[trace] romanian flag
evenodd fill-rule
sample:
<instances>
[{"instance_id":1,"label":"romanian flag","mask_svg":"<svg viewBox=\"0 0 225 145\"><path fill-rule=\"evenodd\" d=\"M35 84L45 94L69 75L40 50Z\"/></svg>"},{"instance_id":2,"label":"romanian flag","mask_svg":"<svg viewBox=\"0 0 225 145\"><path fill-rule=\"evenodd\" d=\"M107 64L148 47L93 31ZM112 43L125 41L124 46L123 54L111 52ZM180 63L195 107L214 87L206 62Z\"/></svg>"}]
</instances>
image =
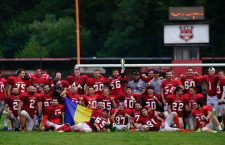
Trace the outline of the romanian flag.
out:
<instances>
[{"instance_id":1,"label":"romanian flag","mask_svg":"<svg viewBox=\"0 0 225 145\"><path fill-rule=\"evenodd\" d=\"M72 125L80 123L87 121L89 121L91 117L92 113L92 110L82 106L73 102L69 99L66 96L64 99L64 106L65 110L64 119L64 123L70 123L68 124Z\"/></svg>"}]
</instances>

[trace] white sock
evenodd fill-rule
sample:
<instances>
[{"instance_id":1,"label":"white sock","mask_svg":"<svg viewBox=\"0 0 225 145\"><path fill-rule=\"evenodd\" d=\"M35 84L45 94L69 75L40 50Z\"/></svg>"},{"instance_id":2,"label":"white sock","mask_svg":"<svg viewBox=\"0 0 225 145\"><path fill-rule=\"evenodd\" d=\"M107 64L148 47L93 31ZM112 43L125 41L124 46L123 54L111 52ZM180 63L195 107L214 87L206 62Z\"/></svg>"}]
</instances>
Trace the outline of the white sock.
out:
<instances>
[{"instance_id":1,"label":"white sock","mask_svg":"<svg viewBox=\"0 0 225 145\"><path fill-rule=\"evenodd\" d=\"M218 130L222 130L222 128L220 124L218 127Z\"/></svg>"},{"instance_id":2,"label":"white sock","mask_svg":"<svg viewBox=\"0 0 225 145\"><path fill-rule=\"evenodd\" d=\"M8 119L4 119L4 127L8 127L8 122L9 120Z\"/></svg>"}]
</instances>

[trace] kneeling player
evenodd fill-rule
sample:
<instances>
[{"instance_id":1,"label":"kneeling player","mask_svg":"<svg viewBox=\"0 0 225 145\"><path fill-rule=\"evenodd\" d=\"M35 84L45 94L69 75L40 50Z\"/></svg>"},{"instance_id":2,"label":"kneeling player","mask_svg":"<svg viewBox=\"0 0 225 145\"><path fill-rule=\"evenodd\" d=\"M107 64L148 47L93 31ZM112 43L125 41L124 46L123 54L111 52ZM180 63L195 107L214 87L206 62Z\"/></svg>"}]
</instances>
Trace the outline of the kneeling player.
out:
<instances>
[{"instance_id":1,"label":"kneeling player","mask_svg":"<svg viewBox=\"0 0 225 145\"><path fill-rule=\"evenodd\" d=\"M20 101L18 95L18 89L17 87L13 87L12 90L12 95L6 98L5 101L5 109L3 113L5 114L4 125L4 129L5 131L8 130L8 121L11 120L12 124L13 130L17 130L19 129L20 121L20 120L18 116L18 106Z\"/></svg>"},{"instance_id":2,"label":"kneeling player","mask_svg":"<svg viewBox=\"0 0 225 145\"><path fill-rule=\"evenodd\" d=\"M20 114L21 118L21 130L24 131L29 130L27 131L32 131L34 126L34 117L36 110L40 116L41 112L42 112L42 105L41 98L35 93L35 89L36 90L34 86L29 86L28 91L28 92L23 94L20 96L20 100L18 110L18 114Z\"/></svg>"},{"instance_id":3,"label":"kneeling player","mask_svg":"<svg viewBox=\"0 0 225 145\"><path fill-rule=\"evenodd\" d=\"M72 132L70 131L79 132L104 132L108 130L106 129L110 127L110 123L108 115L108 111L109 110L105 109L100 113L102 114L98 116L94 119L95 118L91 118L89 122L79 123L79 124L67 127L66 128L63 126L57 129L58 132Z\"/></svg>"}]
</instances>

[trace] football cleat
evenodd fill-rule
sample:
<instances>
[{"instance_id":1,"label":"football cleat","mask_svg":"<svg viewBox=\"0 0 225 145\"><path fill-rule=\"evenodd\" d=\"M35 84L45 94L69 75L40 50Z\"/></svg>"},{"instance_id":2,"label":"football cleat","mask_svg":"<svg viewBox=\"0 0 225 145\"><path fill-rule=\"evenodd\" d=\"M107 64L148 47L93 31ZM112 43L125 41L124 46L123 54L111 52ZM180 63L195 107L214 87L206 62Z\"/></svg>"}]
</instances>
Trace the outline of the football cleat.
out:
<instances>
[{"instance_id":1,"label":"football cleat","mask_svg":"<svg viewBox=\"0 0 225 145\"><path fill-rule=\"evenodd\" d=\"M122 130L126 132L128 132L129 131L127 127L124 127Z\"/></svg>"}]
</instances>

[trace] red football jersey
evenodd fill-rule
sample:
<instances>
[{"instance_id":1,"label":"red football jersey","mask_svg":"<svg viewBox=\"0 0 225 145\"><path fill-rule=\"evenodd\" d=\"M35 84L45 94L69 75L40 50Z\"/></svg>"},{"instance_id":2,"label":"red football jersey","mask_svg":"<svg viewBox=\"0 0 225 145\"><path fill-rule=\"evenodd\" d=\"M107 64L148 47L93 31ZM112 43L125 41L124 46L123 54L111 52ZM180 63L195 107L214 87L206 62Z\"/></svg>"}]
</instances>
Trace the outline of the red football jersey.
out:
<instances>
[{"instance_id":1,"label":"red football jersey","mask_svg":"<svg viewBox=\"0 0 225 145\"><path fill-rule=\"evenodd\" d=\"M15 117L19 116L18 115L18 111L19 101L20 103L19 97L9 96L6 98L5 99L5 104L9 104L8 105L14 116Z\"/></svg>"},{"instance_id":2,"label":"red football jersey","mask_svg":"<svg viewBox=\"0 0 225 145\"><path fill-rule=\"evenodd\" d=\"M47 107L51 105L51 101L53 96L53 93L51 91L47 94L45 93L41 93L40 96L42 100L44 108L45 107Z\"/></svg>"},{"instance_id":3,"label":"red football jersey","mask_svg":"<svg viewBox=\"0 0 225 145\"><path fill-rule=\"evenodd\" d=\"M139 120L138 123L142 124L143 125L147 125L148 126L150 131L159 131L160 130L161 122L154 118L150 117L146 117L142 116Z\"/></svg>"},{"instance_id":4,"label":"red football jersey","mask_svg":"<svg viewBox=\"0 0 225 145\"><path fill-rule=\"evenodd\" d=\"M91 108L92 109L96 109L97 105L97 99L98 95L95 95L91 96L85 96L83 97L85 106Z\"/></svg>"},{"instance_id":5,"label":"red football jersey","mask_svg":"<svg viewBox=\"0 0 225 145\"><path fill-rule=\"evenodd\" d=\"M148 77L141 77L141 80L145 82L145 83L149 83L153 78L153 77L146 76Z\"/></svg>"},{"instance_id":6,"label":"red football jersey","mask_svg":"<svg viewBox=\"0 0 225 145\"><path fill-rule=\"evenodd\" d=\"M202 128L206 126L204 125L206 125L209 123L209 119L207 122L206 118L208 114L209 111L211 111L211 107L206 105L204 105L200 110L196 109L193 109L191 114L192 114L193 117L197 120L197 124L199 128Z\"/></svg>"},{"instance_id":7,"label":"red football jersey","mask_svg":"<svg viewBox=\"0 0 225 145\"><path fill-rule=\"evenodd\" d=\"M129 112L128 112L125 110L119 110L116 114L114 119L115 123L115 124L120 125L127 125L128 123L128 119L125 115L127 114L130 115ZM116 109L112 109L110 112L111 117L114 113L116 111L114 110Z\"/></svg>"},{"instance_id":8,"label":"red football jersey","mask_svg":"<svg viewBox=\"0 0 225 145\"><path fill-rule=\"evenodd\" d=\"M125 108L130 109L134 109L135 105L134 107L134 103L139 101L139 95L134 94L130 95L124 94L122 94L118 96L117 101L121 102L125 102L124 103Z\"/></svg>"},{"instance_id":9,"label":"red football jersey","mask_svg":"<svg viewBox=\"0 0 225 145\"><path fill-rule=\"evenodd\" d=\"M33 118L37 108L37 104L40 100L41 102L41 97L37 94L36 94L32 96L30 96L27 92L22 94L21 94L19 98L23 103L23 105L22 110L23 110L27 111L31 118Z\"/></svg>"},{"instance_id":10,"label":"red football jersey","mask_svg":"<svg viewBox=\"0 0 225 145\"><path fill-rule=\"evenodd\" d=\"M88 78L86 82L86 85L90 87L94 87L95 93L96 94L101 95L102 94L102 90L106 81L105 77L101 77L97 80L93 78Z\"/></svg>"},{"instance_id":11,"label":"red football jersey","mask_svg":"<svg viewBox=\"0 0 225 145\"><path fill-rule=\"evenodd\" d=\"M203 76L203 81L206 82L207 86L207 94L210 96L214 96L218 93L216 93L217 89L215 88L217 88L217 84L219 80L219 78L217 74L216 74L212 76L206 75Z\"/></svg>"},{"instance_id":12,"label":"red football jersey","mask_svg":"<svg viewBox=\"0 0 225 145\"><path fill-rule=\"evenodd\" d=\"M187 98L183 97L185 96L181 96L180 98L178 98L174 95L171 95L169 96L168 97L168 105L171 105L171 110L177 112L177 113L179 117L183 117L184 110L185 108L185 104L188 104L188 102Z\"/></svg>"},{"instance_id":13,"label":"red football jersey","mask_svg":"<svg viewBox=\"0 0 225 145\"><path fill-rule=\"evenodd\" d=\"M106 109L111 110L113 106L112 107L112 102L110 98L113 97L114 99L114 96L109 95L111 96L102 96L98 95L97 100L98 101L102 101L104 106L104 110L106 107Z\"/></svg>"},{"instance_id":14,"label":"red football jersey","mask_svg":"<svg viewBox=\"0 0 225 145\"><path fill-rule=\"evenodd\" d=\"M54 124L59 124L63 122L61 122L62 118L62 112L64 112L64 106L60 104L56 105L58 106L49 106L44 109L44 115L47 115L48 116L48 120L51 122L56 123Z\"/></svg>"},{"instance_id":15,"label":"red football jersey","mask_svg":"<svg viewBox=\"0 0 225 145\"><path fill-rule=\"evenodd\" d=\"M69 85L72 85L78 88L78 94L83 95L84 93L84 86L86 83L87 78L88 80L88 76L86 75L81 75L80 77L76 77L73 75L69 75L68 77L67 75L67 80L69 83Z\"/></svg>"},{"instance_id":16,"label":"red football jersey","mask_svg":"<svg viewBox=\"0 0 225 145\"><path fill-rule=\"evenodd\" d=\"M29 86L29 82L20 78L16 77L13 77L11 81L10 79L10 85L14 86L12 87L17 87L18 89L18 93L19 95L27 91L27 87Z\"/></svg>"},{"instance_id":17,"label":"red football jersey","mask_svg":"<svg viewBox=\"0 0 225 145\"><path fill-rule=\"evenodd\" d=\"M4 91L5 89L7 84L7 80L3 78L0 78L0 100L1 102L4 98L4 94L5 96Z\"/></svg>"},{"instance_id":18,"label":"red football jersey","mask_svg":"<svg viewBox=\"0 0 225 145\"><path fill-rule=\"evenodd\" d=\"M146 94L142 96L142 101L147 105L145 106L149 106L152 108L150 109L156 110L157 108L157 103L154 98L154 97L158 98L159 102L160 101L162 100L160 95L156 94L154 94L151 96L147 94Z\"/></svg>"},{"instance_id":19,"label":"red football jersey","mask_svg":"<svg viewBox=\"0 0 225 145\"><path fill-rule=\"evenodd\" d=\"M118 78L110 77L107 81L107 83L110 88L111 92L111 95L113 95L117 96L123 93L125 85L128 81L128 79L125 75L123 79L121 76L116 77Z\"/></svg>"},{"instance_id":20,"label":"red football jersey","mask_svg":"<svg viewBox=\"0 0 225 145\"><path fill-rule=\"evenodd\" d=\"M225 91L224 89L223 91L223 85L224 87L225 85L225 78L221 79L220 79L217 84L217 93L216 91L218 99L221 99L222 97L223 92L224 90Z\"/></svg>"},{"instance_id":21,"label":"red football jersey","mask_svg":"<svg viewBox=\"0 0 225 145\"><path fill-rule=\"evenodd\" d=\"M69 87L69 83L65 80L60 80L58 83L61 88L68 88ZM50 81L50 85L52 89L54 86L54 82L52 81Z\"/></svg>"},{"instance_id":22,"label":"red football jersey","mask_svg":"<svg viewBox=\"0 0 225 145\"><path fill-rule=\"evenodd\" d=\"M195 76L191 77L187 76L183 76L184 77L180 77L182 78L180 79L183 86L184 86L184 90L186 94L187 93L189 92L189 88L191 87L195 87L193 88L197 89L197 85L201 83L202 81L202 77L200 76Z\"/></svg>"},{"instance_id":23,"label":"red football jersey","mask_svg":"<svg viewBox=\"0 0 225 145\"><path fill-rule=\"evenodd\" d=\"M207 94L210 96L216 96L216 89L217 83L219 80L219 78L217 74L216 74L212 76L206 75L203 76L203 81L206 82L207 86Z\"/></svg>"},{"instance_id":24,"label":"red football jersey","mask_svg":"<svg viewBox=\"0 0 225 145\"><path fill-rule=\"evenodd\" d=\"M201 100L205 99L204 98L203 94L198 94L200 93L193 95L195 96L192 96L188 93L189 94L185 94L184 97L187 98L188 102L190 103L188 104L191 109L195 108L194 107L194 104L197 104L197 101Z\"/></svg>"},{"instance_id":25,"label":"red football jersey","mask_svg":"<svg viewBox=\"0 0 225 145\"><path fill-rule=\"evenodd\" d=\"M174 94L174 90L176 87L181 85L181 82L177 80L173 79L170 81L166 80L162 81L162 83L160 87L162 88L160 89L163 89L164 98L167 102L167 96L173 94Z\"/></svg>"},{"instance_id":26,"label":"red football jersey","mask_svg":"<svg viewBox=\"0 0 225 145\"><path fill-rule=\"evenodd\" d=\"M68 91L66 91L66 96L73 102L79 104L80 96L81 95Z\"/></svg>"},{"instance_id":27,"label":"red football jersey","mask_svg":"<svg viewBox=\"0 0 225 145\"><path fill-rule=\"evenodd\" d=\"M106 125L110 124L110 121L108 117L103 117L100 115L95 118L95 122L100 129L106 128L105 127Z\"/></svg>"},{"instance_id":28,"label":"red football jersey","mask_svg":"<svg viewBox=\"0 0 225 145\"><path fill-rule=\"evenodd\" d=\"M37 75L30 73L32 74L28 74L30 78L30 84L35 86L37 90L37 93L41 93L43 89L44 85L49 84L49 75L47 74L42 74L39 78Z\"/></svg>"},{"instance_id":29,"label":"red football jersey","mask_svg":"<svg viewBox=\"0 0 225 145\"><path fill-rule=\"evenodd\" d=\"M141 110L139 110L133 109L131 113L131 117L133 117L134 121L134 123L137 123L139 120L141 116Z\"/></svg>"}]
</instances>

